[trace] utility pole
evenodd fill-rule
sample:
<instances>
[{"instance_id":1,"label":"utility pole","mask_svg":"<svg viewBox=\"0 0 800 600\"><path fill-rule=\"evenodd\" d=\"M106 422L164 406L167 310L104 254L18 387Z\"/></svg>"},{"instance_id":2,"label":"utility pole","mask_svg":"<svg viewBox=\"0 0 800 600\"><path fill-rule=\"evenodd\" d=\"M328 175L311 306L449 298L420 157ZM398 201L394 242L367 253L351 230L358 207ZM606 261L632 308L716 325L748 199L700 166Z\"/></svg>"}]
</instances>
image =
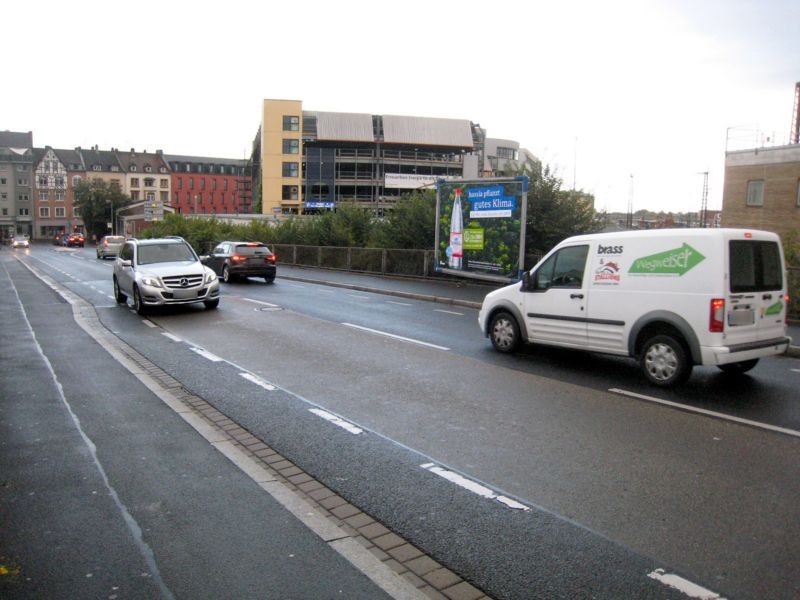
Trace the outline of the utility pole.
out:
<instances>
[{"instance_id":1,"label":"utility pole","mask_svg":"<svg viewBox=\"0 0 800 600\"><path fill-rule=\"evenodd\" d=\"M708 185L708 179L709 171L699 173L704 176L703 188L702 195L700 215L700 228L707 228L707 207Z\"/></svg>"},{"instance_id":2,"label":"utility pole","mask_svg":"<svg viewBox=\"0 0 800 600\"><path fill-rule=\"evenodd\" d=\"M632 229L633 227L633 174L630 174L629 194L626 224L626 229Z\"/></svg>"}]
</instances>

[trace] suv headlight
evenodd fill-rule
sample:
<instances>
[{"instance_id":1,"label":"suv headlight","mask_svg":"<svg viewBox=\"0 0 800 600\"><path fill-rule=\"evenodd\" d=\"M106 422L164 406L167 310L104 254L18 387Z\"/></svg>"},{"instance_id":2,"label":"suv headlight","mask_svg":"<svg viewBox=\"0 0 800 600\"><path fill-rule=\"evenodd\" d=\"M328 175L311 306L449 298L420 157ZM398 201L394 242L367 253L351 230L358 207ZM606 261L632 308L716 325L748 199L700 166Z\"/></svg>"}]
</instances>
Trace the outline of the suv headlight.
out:
<instances>
[{"instance_id":1,"label":"suv headlight","mask_svg":"<svg viewBox=\"0 0 800 600\"><path fill-rule=\"evenodd\" d=\"M205 277L205 283L208 284L212 283L217 280L217 276L215 272L212 270L207 268L206 270Z\"/></svg>"},{"instance_id":2,"label":"suv headlight","mask_svg":"<svg viewBox=\"0 0 800 600\"><path fill-rule=\"evenodd\" d=\"M160 288L162 286L158 278L150 275L146 275L142 277L142 284L147 286Z\"/></svg>"}]
</instances>

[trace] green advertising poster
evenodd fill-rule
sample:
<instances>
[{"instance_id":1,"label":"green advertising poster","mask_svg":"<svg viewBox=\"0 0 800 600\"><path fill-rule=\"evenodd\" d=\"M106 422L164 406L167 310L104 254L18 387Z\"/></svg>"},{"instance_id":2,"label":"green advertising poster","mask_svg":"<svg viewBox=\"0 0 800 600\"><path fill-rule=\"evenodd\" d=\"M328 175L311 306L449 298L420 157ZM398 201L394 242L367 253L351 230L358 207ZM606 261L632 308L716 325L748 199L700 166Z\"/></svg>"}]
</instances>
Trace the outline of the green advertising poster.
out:
<instances>
[{"instance_id":1,"label":"green advertising poster","mask_svg":"<svg viewBox=\"0 0 800 600\"><path fill-rule=\"evenodd\" d=\"M518 278L524 255L524 230L528 185L528 177L512 178L488 178L473 180L440 180L437 185L436 271L475 278L505 281Z\"/></svg>"}]
</instances>

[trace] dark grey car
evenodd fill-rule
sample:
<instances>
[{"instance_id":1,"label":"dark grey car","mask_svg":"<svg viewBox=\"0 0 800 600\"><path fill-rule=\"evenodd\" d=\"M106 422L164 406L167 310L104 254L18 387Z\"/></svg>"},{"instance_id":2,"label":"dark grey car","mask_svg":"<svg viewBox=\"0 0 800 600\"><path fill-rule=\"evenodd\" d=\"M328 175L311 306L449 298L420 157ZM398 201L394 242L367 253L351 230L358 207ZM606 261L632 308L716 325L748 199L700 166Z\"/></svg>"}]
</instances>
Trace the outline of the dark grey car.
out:
<instances>
[{"instance_id":1,"label":"dark grey car","mask_svg":"<svg viewBox=\"0 0 800 600\"><path fill-rule=\"evenodd\" d=\"M259 242L225 241L218 244L210 255L200 257L202 262L213 270L224 282L229 283L241 277L263 277L267 283L273 282L276 275L276 257L265 244Z\"/></svg>"}]
</instances>

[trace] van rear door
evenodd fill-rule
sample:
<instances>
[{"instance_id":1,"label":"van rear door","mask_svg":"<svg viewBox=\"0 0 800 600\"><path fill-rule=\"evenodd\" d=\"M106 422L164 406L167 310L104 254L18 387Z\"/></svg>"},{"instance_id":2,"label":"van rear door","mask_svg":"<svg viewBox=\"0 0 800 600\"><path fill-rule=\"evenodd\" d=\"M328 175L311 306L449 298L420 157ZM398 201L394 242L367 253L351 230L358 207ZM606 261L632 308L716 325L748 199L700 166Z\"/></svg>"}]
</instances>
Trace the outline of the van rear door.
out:
<instances>
[{"instance_id":1,"label":"van rear door","mask_svg":"<svg viewBox=\"0 0 800 600\"><path fill-rule=\"evenodd\" d=\"M728 240L729 266L729 295L726 302L726 318L725 329L728 344L745 343L750 341L774 339L785 335L785 318L786 312L784 270L780 245L777 236L773 238L744 233L742 239L732 239Z\"/></svg>"}]
</instances>

